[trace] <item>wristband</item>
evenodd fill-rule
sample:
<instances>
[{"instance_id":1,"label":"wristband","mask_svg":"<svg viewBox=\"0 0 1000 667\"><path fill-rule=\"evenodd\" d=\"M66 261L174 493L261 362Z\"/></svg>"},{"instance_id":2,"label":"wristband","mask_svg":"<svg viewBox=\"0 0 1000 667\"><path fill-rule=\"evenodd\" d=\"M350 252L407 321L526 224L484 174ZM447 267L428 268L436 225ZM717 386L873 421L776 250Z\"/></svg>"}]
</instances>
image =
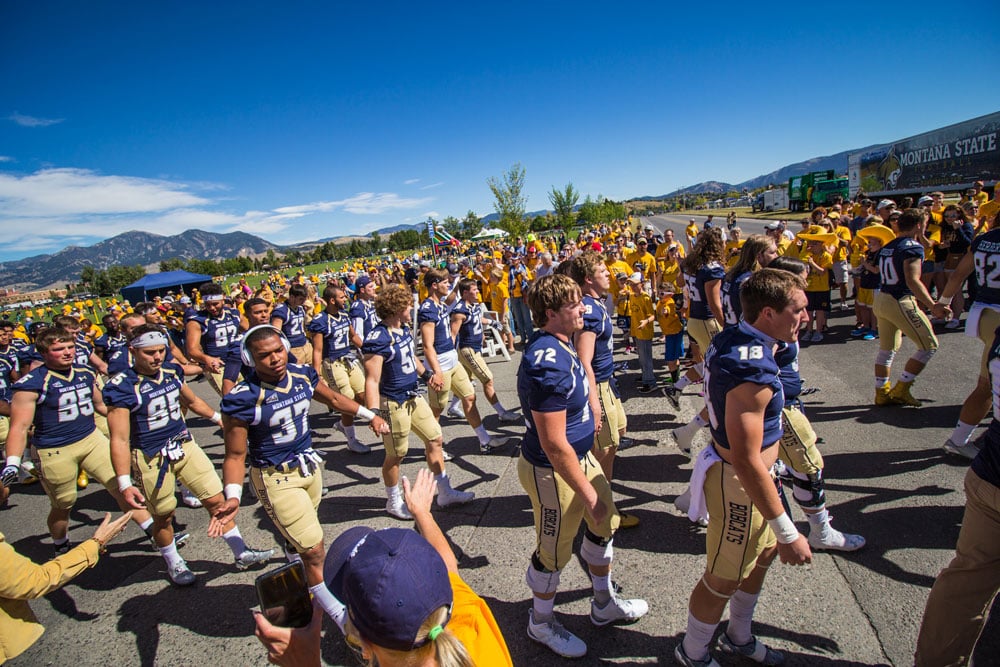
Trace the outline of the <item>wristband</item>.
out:
<instances>
[{"instance_id":1,"label":"wristband","mask_svg":"<svg viewBox=\"0 0 1000 667\"><path fill-rule=\"evenodd\" d=\"M373 411L363 406L360 406L355 414L356 417L367 421L370 421L374 419L376 415Z\"/></svg>"},{"instance_id":2,"label":"wristband","mask_svg":"<svg viewBox=\"0 0 1000 667\"><path fill-rule=\"evenodd\" d=\"M221 426L222 424L222 416L218 411L214 411L210 419L214 424Z\"/></svg>"},{"instance_id":3,"label":"wristband","mask_svg":"<svg viewBox=\"0 0 1000 667\"><path fill-rule=\"evenodd\" d=\"M434 373L429 369L425 369L424 373L421 375L421 379L425 382L427 382L433 377Z\"/></svg>"},{"instance_id":4,"label":"wristband","mask_svg":"<svg viewBox=\"0 0 1000 667\"><path fill-rule=\"evenodd\" d=\"M11 466L20 467L22 460L22 456L17 456L11 455L6 458L6 466Z\"/></svg>"},{"instance_id":5,"label":"wristband","mask_svg":"<svg viewBox=\"0 0 1000 667\"><path fill-rule=\"evenodd\" d=\"M774 519L766 520L769 526L775 534L779 543L784 544L789 544L795 542L800 535L794 523L790 518L787 513L783 513Z\"/></svg>"},{"instance_id":6,"label":"wristband","mask_svg":"<svg viewBox=\"0 0 1000 667\"><path fill-rule=\"evenodd\" d=\"M942 296L938 298L937 304L945 306L949 306L953 301L953 297L946 297Z\"/></svg>"},{"instance_id":7,"label":"wristband","mask_svg":"<svg viewBox=\"0 0 1000 667\"><path fill-rule=\"evenodd\" d=\"M226 484L224 488L226 500L235 498L239 501L241 500L243 491L243 484Z\"/></svg>"},{"instance_id":8,"label":"wristband","mask_svg":"<svg viewBox=\"0 0 1000 667\"><path fill-rule=\"evenodd\" d=\"M134 486L130 475L126 474L127 475L118 475L117 478L119 490L123 492L130 487Z\"/></svg>"}]
</instances>

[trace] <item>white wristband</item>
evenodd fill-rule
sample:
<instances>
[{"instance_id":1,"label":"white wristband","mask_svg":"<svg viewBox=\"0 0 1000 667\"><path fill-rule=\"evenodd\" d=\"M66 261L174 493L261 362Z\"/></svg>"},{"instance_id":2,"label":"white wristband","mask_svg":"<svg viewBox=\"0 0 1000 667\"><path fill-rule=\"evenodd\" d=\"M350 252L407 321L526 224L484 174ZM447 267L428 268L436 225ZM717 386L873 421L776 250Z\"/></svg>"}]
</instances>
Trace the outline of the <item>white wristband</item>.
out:
<instances>
[{"instance_id":1,"label":"white wristband","mask_svg":"<svg viewBox=\"0 0 1000 667\"><path fill-rule=\"evenodd\" d=\"M359 406L358 410L357 410L355 415L356 417L367 421L371 421L376 416L374 412L363 406Z\"/></svg>"},{"instance_id":2,"label":"white wristband","mask_svg":"<svg viewBox=\"0 0 1000 667\"><path fill-rule=\"evenodd\" d=\"M226 484L224 488L226 500L234 498L240 501L242 497L243 489L243 484Z\"/></svg>"},{"instance_id":3,"label":"white wristband","mask_svg":"<svg viewBox=\"0 0 1000 667\"><path fill-rule=\"evenodd\" d=\"M214 411L210 419L210 420L217 425L222 426L222 416L218 411Z\"/></svg>"},{"instance_id":4,"label":"white wristband","mask_svg":"<svg viewBox=\"0 0 1000 667\"><path fill-rule=\"evenodd\" d=\"M794 542L798 539L800 534L794 523L787 513L783 513L776 518L766 521L777 537L777 541L782 544L789 544Z\"/></svg>"},{"instance_id":5,"label":"white wristband","mask_svg":"<svg viewBox=\"0 0 1000 667\"><path fill-rule=\"evenodd\" d=\"M951 304L953 300L953 297L946 297L940 296L937 302L937 303L941 305L947 306Z\"/></svg>"},{"instance_id":6,"label":"white wristband","mask_svg":"<svg viewBox=\"0 0 1000 667\"><path fill-rule=\"evenodd\" d=\"M122 492L130 487L134 486L130 475L118 475L117 478L119 489Z\"/></svg>"},{"instance_id":7,"label":"white wristband","mask_svg":"<svg viewBox=\"0 0 1000 667\"><path fill-rule=\"evenodd\" d=\"M20 467L22 460L22 456L17 456L11 455L6 458L6 466L11 466Z\"/></svg>"}]
</instances>

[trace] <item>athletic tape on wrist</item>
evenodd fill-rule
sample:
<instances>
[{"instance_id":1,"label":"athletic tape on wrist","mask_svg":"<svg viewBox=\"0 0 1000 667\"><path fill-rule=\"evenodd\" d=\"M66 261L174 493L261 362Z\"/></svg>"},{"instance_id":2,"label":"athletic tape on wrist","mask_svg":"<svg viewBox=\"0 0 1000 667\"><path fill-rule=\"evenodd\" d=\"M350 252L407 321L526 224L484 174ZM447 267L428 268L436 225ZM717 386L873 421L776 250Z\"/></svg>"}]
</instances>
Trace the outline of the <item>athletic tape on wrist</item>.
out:
<instances>
[{"instance_id":1,"label":"athletic tape on wrist","mask_svg":"<svg viewBox=\"0 0 1000 667\"><path fill-rule=\"evenodd\" d=\"M370 421L375 418L376 414L371 410L363 406L359 406L355 416L358 418L368 421Z\"/></svg>"},{"instance_id":2,"label":"athletic tape on wrist","mask_svg":"<svg viewBox=\"0 0 1000 667\"><path fill-rule=\"evenodd\" d=\"M131 479L130 475L118 475L117 478L119 490L122 492L130 487L134 485Z\"/></svg>"},{"instance_id":3,"label":"athletic tape on wrist","mask_svg":"<svg viewBox=\"0 0 1000 667\"><path fill-rule=\"evenodd\" d=\"M789 544L795 542L799 536L798 530L793 522L787 513L783 513L776 518L766 521L777 537L777 541L782 544Z\"/></svg>"},{"instance_id":4,"label":"athletic tape on wrist","mask_svg":"<svg viewBox=\"0 0 1000 667\"><path fill-rule=\"evenodd\" d=\"M235 498L239 501L241 500L243 491L243 484L226 484L224 488L224 493L227 500Z\"/></svg>"},{"instance_id":5,"label":"athletic tape on wrist","mask_svg":"<svg viewBox=\"0 0 1000 667\"><path fill-rule=\"evenodd\" d=\"M947 306L951 304L953 300L953 297L946 297L942 296L938 298L937 303L944 306Z\"/></svg>"}]
</instances>

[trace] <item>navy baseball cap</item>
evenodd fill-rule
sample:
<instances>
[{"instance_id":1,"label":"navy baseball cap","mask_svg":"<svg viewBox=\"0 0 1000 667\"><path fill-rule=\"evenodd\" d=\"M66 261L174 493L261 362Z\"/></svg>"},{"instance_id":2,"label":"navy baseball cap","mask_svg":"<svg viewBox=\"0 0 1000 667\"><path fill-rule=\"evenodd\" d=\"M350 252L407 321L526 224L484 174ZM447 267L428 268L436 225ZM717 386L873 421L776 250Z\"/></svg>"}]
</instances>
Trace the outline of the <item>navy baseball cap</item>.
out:
<instances>
[{"instance_id":1,"label":"navy baseball cap","mask_svg":"<svg viewBox=\"0 0 1000 667\"><path fill-rule=\"evenodd\" d=\"M360 289L372 282L372 279L367 275L363 275L358 277L355 282L355 286Z\"/></svg>"},{"instance_id":2,"label":"navy baseball cap","mask_svg":"<svg viewBox=\"0 0 1000 667\"><path fill-rule=\"evenodd\" d=\"M385 648L403 651L411 650L426 643L427 638L417 642L418 631L432 613L442 607L452 607L453 593L445 562L427 540L411 529L391 528L377 531L366 526L358 526L345 531L333 541L328 551L324 566L324 581L334 596L346 605L352 622L365 639Z\"/></svg>"}]
</instances>

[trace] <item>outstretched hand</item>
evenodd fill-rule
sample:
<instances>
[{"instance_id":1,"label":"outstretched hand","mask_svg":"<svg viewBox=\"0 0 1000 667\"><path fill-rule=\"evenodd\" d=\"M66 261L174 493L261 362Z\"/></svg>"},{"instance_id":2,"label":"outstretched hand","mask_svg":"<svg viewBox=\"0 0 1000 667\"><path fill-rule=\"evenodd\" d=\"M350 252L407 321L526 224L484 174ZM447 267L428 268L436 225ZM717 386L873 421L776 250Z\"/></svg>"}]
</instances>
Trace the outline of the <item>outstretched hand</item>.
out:
<instances>
[{"instance_id":1,"label":"outstretched hand","mask_svg":"<svg viewBox=\"0 0 1000 667\"><path fill-rule=\"evenodd\" d=\"M256 626L255 635L268 651L268 661L275 665L304 666L320 665L321 633L324 611L314 599L312 619L306 628L290 628L273 625L260 611L254 611L254 618Z\"/></svg>"},{"instance_id":2,"label":"outstretched hand","mask_svg":"<svg viewBox=\"0 0 1000 667\"><path fill-rule=\"evenodd\" d=\"M404 500L411 514L426 513L430 512L434 496L437 490L437 483L431 471L426 468L421 468L417 474L416 481L411 484L408 478L404 476L402 480Z\"/></svg>"},{"instance_id":3,"label":"outstretched hand","mask_svg":"<svg viewBox=\"0 0 1000 667\"><path fill-rule=\"evenodd\" d=\"M239 499L235 498L229 498L213 512L208 528L208 535L211 537L221 537L225 532L225 526L235 519L239 509L240 503Z\"/></svg>"}]
</instances>

